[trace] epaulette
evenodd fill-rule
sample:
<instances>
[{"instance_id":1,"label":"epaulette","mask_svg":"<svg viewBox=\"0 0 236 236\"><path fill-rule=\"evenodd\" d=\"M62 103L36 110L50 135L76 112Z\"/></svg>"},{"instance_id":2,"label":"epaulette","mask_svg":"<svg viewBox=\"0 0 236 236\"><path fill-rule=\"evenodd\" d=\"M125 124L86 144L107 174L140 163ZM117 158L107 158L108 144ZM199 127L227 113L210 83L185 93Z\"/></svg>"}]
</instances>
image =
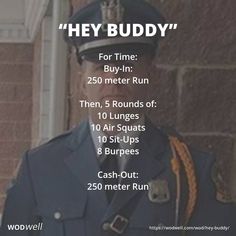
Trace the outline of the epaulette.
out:
<instances>
[{"instance_id":1,"label":"epaulette","mask_svg":"<svg viewBox=\"0 0 236 236\"><path fill-rule=\"evenodd\" d=\"M59 135L44 143L36 147L31 149L32 150L29 150L25 153L31 153L31 154L40 150L46 146L54 142L55 141L56 141L69 135L72 133L73 129L71 130L69 130ZM14 170L13 177L14 183L12 182L7 189L7 190L11 188L14 184L18 174L21 164L23 160L23 158L22 158L17 165L16 169Z\"/></svg>"}]
</instances>

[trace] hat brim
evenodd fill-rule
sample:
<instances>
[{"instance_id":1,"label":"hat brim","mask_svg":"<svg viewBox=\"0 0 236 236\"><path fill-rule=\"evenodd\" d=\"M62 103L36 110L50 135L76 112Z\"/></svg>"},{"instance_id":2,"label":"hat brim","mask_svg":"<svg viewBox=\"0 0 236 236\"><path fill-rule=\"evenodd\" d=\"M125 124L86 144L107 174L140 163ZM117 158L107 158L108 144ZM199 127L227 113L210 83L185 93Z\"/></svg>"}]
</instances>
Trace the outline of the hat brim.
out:
<instances>
[{"instance_id":1,"label":"hat brim","mask_svg":"<svg viewBox=\"0 0 236 236\"><path fill-rule=\"evenodd\" d=\"M121 41L117 40L117 37L115 43L111 40L108 41L104 40L88 45L84 45L84 47L79 49L81 50L78 53L78 57L83 60L95 61L95 62L99 61L99 54L101 53L109 55L114 55L114 53L119 53L127 55L136 55L140 57L141 56L146 54L153 55L155 54L155 50L156 46L154 44L152 40L145 39L143 40L135 40L132 37L132 41L122 39ZM114 61L114 57L110 57L112 59L108 61Z\"/></svg>"}]
</instances>

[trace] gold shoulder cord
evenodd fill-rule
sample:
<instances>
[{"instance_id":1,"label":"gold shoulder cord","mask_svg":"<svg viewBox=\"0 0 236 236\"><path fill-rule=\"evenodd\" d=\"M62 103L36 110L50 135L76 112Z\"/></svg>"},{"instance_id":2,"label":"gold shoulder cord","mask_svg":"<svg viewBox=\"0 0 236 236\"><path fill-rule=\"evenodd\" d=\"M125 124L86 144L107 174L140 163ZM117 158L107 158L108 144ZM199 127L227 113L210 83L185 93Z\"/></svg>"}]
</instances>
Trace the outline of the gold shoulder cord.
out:
<instances>
[{"instance_id":1,"label":"gold shoulder cord","mask_svg":"<svg viewBox=\"0 0 236 236\"><path fill-rule=\"evenodd\" d=\"M171 136L169 138L173 157L171 161L173 171L176 176L177 191L176 202L175 223L178 226L179 216L180 197L181 191L180 169L181 163L182 163L184 168L188 184L188 201L185 212L184 225L187 225L193 213L194 209L196 205L197 195L197 183L195 170L193 161L190 153L188 148L185 144L175 137Z\"/></svg>"}]
</instances>

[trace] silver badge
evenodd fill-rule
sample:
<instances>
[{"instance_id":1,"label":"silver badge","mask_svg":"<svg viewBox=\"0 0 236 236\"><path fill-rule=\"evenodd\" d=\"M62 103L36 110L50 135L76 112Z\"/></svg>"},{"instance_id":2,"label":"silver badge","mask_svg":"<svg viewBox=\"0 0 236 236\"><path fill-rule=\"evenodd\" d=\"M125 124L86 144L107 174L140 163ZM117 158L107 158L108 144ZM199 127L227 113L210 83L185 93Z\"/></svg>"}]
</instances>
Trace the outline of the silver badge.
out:
<instances>
[{"instance_id":1,"label":"silver badge","mask_svg":"<svg viewBox=\"0 0 236 236\"><path fill-rule=\"evenodd\" d=\"M170 199L170 194L169 190L168 183L166 180L158 179L157 180L153 180L148 183L149 185L149 189L148 196L150 201L154 203L164 203L169 201Z\"/></svg>"},{"instance_id":2,"label":"silver badge","mask_svg":"<svg viewBox=\"0 0 236 236\"><path fill-rule=\"evenodd\" d=\"M124 9L121 4L120 1L121 0L103 0L101 4L102 20L103 26L109 23L120 23L123 21Z\"/></svg>"}]
</instances>

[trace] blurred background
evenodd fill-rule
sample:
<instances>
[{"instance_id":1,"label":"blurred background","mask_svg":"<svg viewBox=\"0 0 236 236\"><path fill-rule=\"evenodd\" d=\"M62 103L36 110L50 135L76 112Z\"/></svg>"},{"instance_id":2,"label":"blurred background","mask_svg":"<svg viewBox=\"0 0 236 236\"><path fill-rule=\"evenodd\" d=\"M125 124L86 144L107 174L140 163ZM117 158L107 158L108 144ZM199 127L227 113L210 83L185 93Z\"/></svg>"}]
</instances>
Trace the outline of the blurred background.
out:
<instances>
[{"instance_id":1,"label":"blurred background","mask_svg":"<svg viewBox=\"0 0 236 236\"><path fill-rule=\"evenodd\" d=\"M149 94L159 102L158 110L149 112L151 119L158 125L167 125L172 126L183 135L188 143L195 147L215 154L227 189L236 195L236 70L236 0L154 0L150 2L161 11L166 18L168 23L178 23L178 29L170 32L167 38L162 41L153 66L152 76L155 84ZM82 96L79 89L80 85L80 68L76 61L73 49L67 47L63 40L62 32L58 30L59 23L66 23L69 15L90 1L77 0L0 0L0 215L3 209L6 188L15 174L17 165L22 155L26 150L45 142L55 136L77 125L87 112L79 108L78 101Z\"/></svg>"}]
</instances>

